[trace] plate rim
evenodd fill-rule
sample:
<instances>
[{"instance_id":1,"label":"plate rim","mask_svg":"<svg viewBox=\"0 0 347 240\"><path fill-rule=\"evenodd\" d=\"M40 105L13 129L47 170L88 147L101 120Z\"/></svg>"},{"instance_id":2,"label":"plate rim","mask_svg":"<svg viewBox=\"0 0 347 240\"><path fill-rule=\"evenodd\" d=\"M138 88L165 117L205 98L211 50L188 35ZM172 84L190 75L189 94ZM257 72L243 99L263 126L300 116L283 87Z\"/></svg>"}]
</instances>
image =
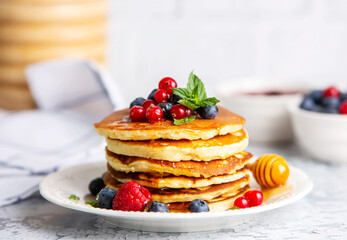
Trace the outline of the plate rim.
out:
<instances>
[{"instance_id":1,"label":"plate rim","mask_svg":"<svg viewBox=\"0 0 347 240\"><path fill-rule=\"evenodd\" d=\"M201 219L202 217L205 219L214 218L218 217L219 218L254 214L279 208L293 203L301 199L313 190L313 182L309 178L305 172L298 168L290 166L291 174L298 175L306 180L301 190L296 195L278 202L272 203L265 205L243 209L239 209L235 212L230 210L218 212L186 213L168 213L146 212L121 211L115 210L96 208L84 203L67 201L69 199L57 199L54 195L50 194L50 190L47 190L50 181L59 175L65 174L78 169L90 167L106 163L103 161L97 161L99 162L86 163L77 165L57 171L46 176L40 181L39 187L39 191L42 197L48 201L59 206L67 208L72 210L109 217L123 219L138 219L142 220L151 219L151 220L156 219L160 220L164 219L168 220L189 219Z\"/></svg>"}]
</instances>

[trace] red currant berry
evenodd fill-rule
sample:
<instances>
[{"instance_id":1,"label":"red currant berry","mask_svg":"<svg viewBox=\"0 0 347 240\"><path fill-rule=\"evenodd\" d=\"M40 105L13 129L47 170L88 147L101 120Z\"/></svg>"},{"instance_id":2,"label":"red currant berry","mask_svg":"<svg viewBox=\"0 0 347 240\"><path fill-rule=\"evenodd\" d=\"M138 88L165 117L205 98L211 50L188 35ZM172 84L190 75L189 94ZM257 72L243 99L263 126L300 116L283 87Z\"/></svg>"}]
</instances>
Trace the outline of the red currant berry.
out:
<instances>
[{"instance_id":1,"label":"red currant berry","mask_svg":"<svg viewBox=\"0 0 347 240\"><path fill-rule=\"evenodd\" d=\"M340 106L340 113L343 114L347 114L347 100L343 102L342 102Z\"/></svg>"},{"instance_id":2,"label":"red currant berry","mask_svg":"<svg viewBox=\"0 0 347 240\"><path fill-rule=\"evenodd\" d=\"M158 106L150 106L146 111L146 117L148 121L158 121L162 119L163 115L163 110Z\"/></svg>"},{"instance_id":3,"label":"red currant berry","mask_svg":"<svg viewBox=\"0 0 347 240\"><path fill-rule=\"evenodd\" d=\"M172 107L170 111L170 115L171 113L172 118L177 119L181 119L185 117L186 117L186 108L183 106L179 104L177 104L173 106Z\"/></svg>"},{"instance_id":4,"label":"red currant berry","mask_svg":"<svg viewBox=\"0 0 347 240\"><path fill-rule=\"evenodd\" d=\"M154 98L157 103L160 103L167 102L169 98L169 94L164 90L162 89L160 89L156 91L154 95Z\"/></svg>"},{"instance_id":5,"label":"red currant berry","mask_svg":"<svg viewBox=\"0 0 347 240\"><path fill-rule=\"evenodd\" d=\"M156 102L152 100L147 100L143 102L142 106L146 111L149 107L153 106L156 106Z\"/></svg>"},{"instance_id":6,"label":"red currant berry","mask_svg":"<svg viewBox=\"0 0 347 240\"><path fill-rule=\"evenodd\" d=\"M177 86L177 84L175 80L169 77L166 77L164 78L159 82L158 87L159 89L163 89L164 90L170 95L174 92L170 89L172 88L176 88Z\"/></svg>"},{"instance_id":7,"label":"red currant berry","mask_svg":"<svg viewBox=\"0 0 347 240\"><path fill-rule=\"evenodd\" d=\"M188 117L192 115L193 113L193 111L191 109L187 108L186 109L186 117Z\"/></svg>"},{"instance_id":8,"label":"red currant berry","mask_svg":"<svg viewBox=\"0 0 347 240\"><path fill-rule=\"evenodd\" d=\"M247 193L243 196L247 199L248 199L250 207L258 206L262 204L263 200L263 195L261 191L256 190L253 190L246 192Z\"/></svg>"},{"instance_id":9,"label":"red currant berry","mask_svg":"<svg viewBox=\"0 0 347 240\"><path fill-rule=\"evenodd\" d=\"M323 93L324 97L338 97L340 96L340 92L336 87L332 86L330 87L325 90L324 91Z\"/></svg>"},{"instance_id":10,"label":"red currant berry","mask_svg":"<svg viewBox=\"0 0 347 240\"><path fill-rule=\"evenodd\" d=\"M139 106L134 106L130 109L130 113L129 114L132 121L145 121L146 119L146 112L144 108L145 107Z\"/></svg>"},{"instance_id":11,"label":"red currant berry","mask_svg":"<svg viewBox=\"0 0 347 240\"><path fill-rule=\"evenodd\" d=\"M249 200L244 197L238 197L234 202L234 207L241 208L248 208L249 206Z\"/></svg>"}]
</instances>

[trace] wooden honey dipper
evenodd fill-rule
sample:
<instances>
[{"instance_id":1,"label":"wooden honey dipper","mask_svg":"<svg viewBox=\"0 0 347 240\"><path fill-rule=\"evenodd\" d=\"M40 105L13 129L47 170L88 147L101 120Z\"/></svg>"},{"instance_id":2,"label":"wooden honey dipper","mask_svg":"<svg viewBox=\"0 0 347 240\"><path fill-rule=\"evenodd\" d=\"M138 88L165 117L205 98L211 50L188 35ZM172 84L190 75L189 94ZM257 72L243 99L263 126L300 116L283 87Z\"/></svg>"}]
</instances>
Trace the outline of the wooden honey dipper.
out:
<instances>
[{"instance_id":1,"label":"wooden honey dipper","mask_svg":"<svg viewBox=\"0 0 347 240\"><path fill-rule=\"evenodd\" d=\"M290 173L288 164L284 158L278 155L274 154L265 154L258 158L254 164L250 166L255 179L260 186L264 188L272 188L280 186L285 184L288 178Z\"/></svg>"}]
</instances>

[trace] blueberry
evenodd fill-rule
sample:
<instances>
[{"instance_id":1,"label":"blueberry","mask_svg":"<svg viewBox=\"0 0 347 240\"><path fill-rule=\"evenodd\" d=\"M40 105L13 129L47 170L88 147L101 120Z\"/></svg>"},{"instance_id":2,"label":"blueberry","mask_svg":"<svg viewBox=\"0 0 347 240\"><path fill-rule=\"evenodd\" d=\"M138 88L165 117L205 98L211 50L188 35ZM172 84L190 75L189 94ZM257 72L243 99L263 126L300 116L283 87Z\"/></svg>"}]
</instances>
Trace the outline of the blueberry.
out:
<instances>
[{"instance_id":1,"label":"blueberry","mask_svg":"<svg viewBox=\"0 0 347 240\"><path fill-rule=\"evenodd\" d=\"M309 96L305 96L300 105L300 109L301 108L305 110L313 111L314 107L316 106L315 102L312 97L308 95Z\"/></svg>"},{"instance_id":2,"label":"blueberry","mask_svg":"<svg viewBox=\"0 0 347 240\"><path fill-rule=\"evenodd\" d=\"M335 109L339 108L340 104L340 99L336 97L331 97L327 98L324 98L322 102L322 106L329 109Z\"/></svg>"},{"instance_id":3,"label":"blueberry","mask_svg":"<svg viewBox=\"0 0 347 240\"><path fill-rule=\"evenodd\" d=\"M139 97L137 98L131 102L130 106L128 107L131 108L134 106L141 106L142 104L146 99L143 98L143 97Z\"/></svg>"},{"instance_id":4,"label":"blueberry","mask_svg":"<svg viewBox=\"0 0 347 240\"><path fill-rule=\"evenodd\" d=\"M155 92L159 89L153 89L151 93L148 95L147 99L151 99L151 100L155 101L154 96Z\"/></svg>"},{"instance_id":5,"label":"blueberry","mask_svg":"<svg viewBox=\"0 0 347 240\"><path fill-rule=\"evenodd\" d=\"M166 103L161 103L157 105L163 110L164 116L167 119L171 120L172 118L172 117L170 113L171 107L172 109L173 104L168 102L164 102Z\"/></svg>"},{"instance_id":6,"label":"blueberry","mask_svg":"<svg viewBox=\"0 0 347 240\"><path fill-rule=\"evenodd\" d=\"M169 103L170 102L174 105L179 103L177 102L183 98L175 94L172 94L169 99Z\"/></svg>"},{"instance_id":7,"label":"blueberry","mask_svg":"<svg viewBox=\"0 0 347 240\"><path fill-rule=\"evenodd\" d=\"M107 187L103 189L102 189L97 196L97 202L100 208L112 209L112 203L114 198L117 193L117 191L116 190L112 188Z\"/></svg>"},{"instance_id":8,"label":"blueberry","mask_svg":"<svg viewBox=\"0 0 347 240\"><path fill-rule=\"evenodd\" d=\"M319 105L315 105L311 111L317 112L321 112L322 114L325 110L325 108Z\"/></svg>"},{"instance_id":9,"label":"blueberry","mask_svg":"<svg viewBox=\"0 0 347 240\"><path fill-rule=\"evenodd\" d=\"M204 119L211 119L215 118L218 114L218 107L216 106L209 106L205 107L201 108L203 107L201 107L196 110L199 115Z\"/></svg>"},{"instance_id":10,"label":"blueberry","mask_svg":"<svg viewBox=\"0 0 347 240\"><path fill-rule=\"evenodd\" d=\"M154 202L150 202L147 207L148 207L147 211L150 212L168 212L170 211L167 205L163 204L164 203Z\"/></svg>"},{"instance_id":11,"label":"blueberry","mask_svg":"<svg viewBox=\"0 0 347 240\"><path fill-rule=\"evenodd\" d=\"M341 93L340 100L341 98L341 102L346 101L347 101L347 92L345 93Z\"/></svg>"},{"instance_id":12,"label":"blueberry","mask_svg":"<svg viewBox=\"0 0 347 240\"><path fill-rule=\"evenodd\" d=\"M315 103L319 104L323 99L323 91L321 90L314 90L312 91L311 91L309 95L315 102Z\"/></svg>"},{"instance_id":13,"label":"blueberry","mask_svg":"<svg viewBox=\"0 0 347 240\"><path fill-rule=\"evenodd\" d=\"M93 195L97 195L101 190L101 189L105 187L105 186L104 182L102 178L97 178L93 180L92 180L89 185L89 189L91 194Z\"/></svg>"},{"instance_id":14,"label":"blueberry","mask_svg":"<svg viewBox=\"0 0 347 240\"><path fill-rule=\"evenodd\" d=\"M209 212L210 210L208 205L206 201L198 199L196 199L194 200L190 203L188 207L189 211L194 212Z\"/></svg>"}]
</instances>

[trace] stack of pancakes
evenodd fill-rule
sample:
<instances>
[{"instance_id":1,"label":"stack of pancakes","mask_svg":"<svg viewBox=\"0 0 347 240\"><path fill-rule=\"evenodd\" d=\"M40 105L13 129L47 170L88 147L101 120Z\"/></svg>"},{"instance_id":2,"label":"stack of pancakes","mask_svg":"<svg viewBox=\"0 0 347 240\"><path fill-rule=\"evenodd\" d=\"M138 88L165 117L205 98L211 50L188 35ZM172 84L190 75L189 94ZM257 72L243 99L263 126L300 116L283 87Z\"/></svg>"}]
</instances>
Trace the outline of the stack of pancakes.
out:
<instances>
[{"instance_id":1,"label":"stack of pancakes","mask_svg":"<svg viewBox=\"0 0 347 240\"><path fill-rule=\"evenodd\" d=\"M249 190L250 172L247 165L253 155L243 150L248 146L248 137L246 132L242 127L245 122L243 118L219 106L219 115L214 119L197 119L188 124L176 126L171 119L152 123L148 122L130 122L127 109L115 112L100 122L95 124L96 131L101 135L105 136L107 141L106 154L108 172L104 177L105 184L117 190L123 184L129 181L136 181L145 187L151 192L153 200L167 204L172 212L186 212L191 201L195 199L205 200L209 205L211 211L222 211L232 208L235 199Z\"/></svg>"}]
</instances>

